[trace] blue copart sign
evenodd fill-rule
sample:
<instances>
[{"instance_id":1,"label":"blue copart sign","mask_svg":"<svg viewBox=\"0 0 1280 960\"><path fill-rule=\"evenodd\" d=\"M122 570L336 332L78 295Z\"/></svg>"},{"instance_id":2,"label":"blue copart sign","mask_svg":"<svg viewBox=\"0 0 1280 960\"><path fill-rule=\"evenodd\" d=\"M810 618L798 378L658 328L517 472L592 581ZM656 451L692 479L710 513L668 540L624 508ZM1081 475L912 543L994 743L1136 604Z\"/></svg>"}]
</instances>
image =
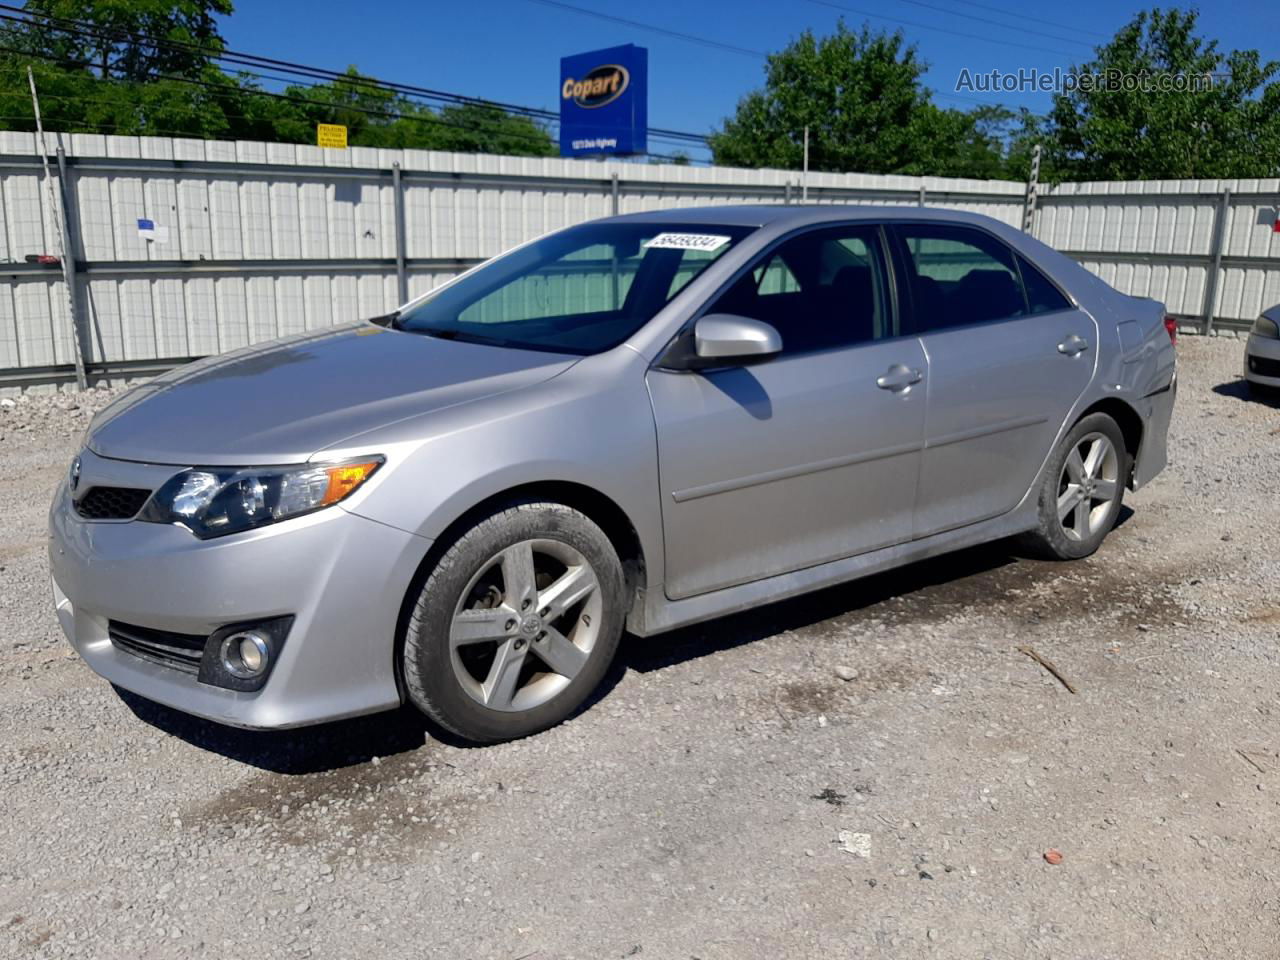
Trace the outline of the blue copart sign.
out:
<instances>
[{"instance_id":1,"label":"blue copart sign","mask_svg":"<svg viewBox=\"0 0 1280 960\"><path fill-rule=\"evenodd\" d=\"M562 58L560 76L560 144L562 156L617 155L644 153L647 148L647 49L629 44L621 46Z\"/></svg>"}]
</instances>

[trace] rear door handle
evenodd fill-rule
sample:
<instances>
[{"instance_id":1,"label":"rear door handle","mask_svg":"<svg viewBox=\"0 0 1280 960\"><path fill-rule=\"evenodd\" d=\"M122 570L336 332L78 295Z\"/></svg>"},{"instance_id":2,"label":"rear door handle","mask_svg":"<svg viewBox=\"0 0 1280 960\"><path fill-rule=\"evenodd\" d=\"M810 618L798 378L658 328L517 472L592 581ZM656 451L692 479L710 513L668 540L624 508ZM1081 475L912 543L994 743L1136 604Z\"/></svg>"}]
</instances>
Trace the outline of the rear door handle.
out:
<instances>
[{"instance_id":1,"label":"rear door handle","mask_svg":"<svg viewBox=\"0 0 1280 960\"><path fill-rule=\"evenodd\" d=\"M891 366L886 373L877 379L876 384L878 388L897 392L904 392L923 378L921 370L917 368L911 368L899 363Z\"/></svg>"},{"instance_id":2,"label":"rear door handle","mask_svg":"<svg viewBox=\"0 0 1280 960\"><path fill-rule=\"evenodd\" d=\"M1073 357L1088 349L1088 341L1075 334L1071 334L1057 345L1057 351L1069 357Z\"/></svg>"}]
</instances>

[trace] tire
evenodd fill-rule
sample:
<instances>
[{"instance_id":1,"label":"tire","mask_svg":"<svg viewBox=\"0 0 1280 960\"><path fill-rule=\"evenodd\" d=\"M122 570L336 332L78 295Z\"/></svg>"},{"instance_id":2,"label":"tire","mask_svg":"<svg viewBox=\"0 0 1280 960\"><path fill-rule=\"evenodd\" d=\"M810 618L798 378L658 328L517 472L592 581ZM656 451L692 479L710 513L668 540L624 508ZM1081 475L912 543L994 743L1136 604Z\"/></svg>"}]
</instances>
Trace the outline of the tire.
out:
<instances>
[{"instance_id":1,"label":"tire","mask_svg":"<svg viewBox=\"0 0 1280 960\"><path fill-rule=\"evenodd\" d=\"M495 743L525 737L557 725L571 715L598 686L614 657L624 625L628 597L620 561L606 534L585 515L564 505L545 501L513 504L476 524L452 543L426 579L407 624L402 660L404 685L412 703L438 725L474 743Z\"/></svg>"},{"instance_id":2,"label":"tire","mask_svg":"<svg viewBox=\"0 0 1280 960\"><path fill-rule=\"evenodd\" d=\"M1067 560L1084 558L1094 553L1114 526L1122 505L1125 487L1130 471L1130 460L1120 428L1112 418L1102 413L1094 413L1083 418L1070 430L1051 456L1042 479L1038 500L1039 523L1037 528L1023 535L1021 542L1030 552L1047 559ZM1097 463L1089 463L1096 450Z\"/></svg>"}]
</instances>

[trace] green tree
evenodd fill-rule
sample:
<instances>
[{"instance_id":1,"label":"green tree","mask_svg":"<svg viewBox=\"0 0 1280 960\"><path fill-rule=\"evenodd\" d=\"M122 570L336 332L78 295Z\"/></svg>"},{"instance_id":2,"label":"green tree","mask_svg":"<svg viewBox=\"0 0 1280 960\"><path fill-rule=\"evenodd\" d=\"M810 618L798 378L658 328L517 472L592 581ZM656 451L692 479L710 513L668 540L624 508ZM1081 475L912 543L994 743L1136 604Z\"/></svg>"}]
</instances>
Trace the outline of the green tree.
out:
<instances>
[{"instance_id":1,"label":"green tree","mask_svg":"<svg viewBox=\"0 0 1280 960\"><path fill-rule=\"evenodd\" d=\"M231 0L28 0L24 9L36 18L37 26L25 31L32 49L92 64L100 77L145 82L160 74L199 77L209 68L209 55L224 48L215 17L231 15L233 8ZM92 28L76 34L60 28L59 21L74 20L93 24Z\"/></svg>"},{"instance_id":2,"label":"green tree","mask_svg":"<svg viewBox=\"0 0 1280 960\"><path fill-rule=\"evenodd\" d=\"M343 77L328 84L288 87L282 96L272 96L244 80L242 107L244 127L256 139L314 142L316 123L335 123L347 126L350 145L390 148L407 148L545 156L558 153L546 129L529 118L509 114L496 107L471 103L447 106L437 110L400 96L350 66Z\"/></svg>"},{"instance_id":3,"label":"green tree","mask_svg":"<svg viewBox=\"0 0 1280 960\"><path fill-rule=\"evenodd\" d=\"M485 105L472 103L435 109L404 97L351 67L343 76L325 84L291 86L280 92L264 89L253 76L223 72L213 58L224 48L216 17L232 14L232 0L28 0L32 20L0 27L0 45L14 52L0 53L0 129L33 130L34 118L26 78L28 64L35 70L46 128L61 131L315 143L317 122L347 125L350 145L400 147L545 156L558 152L544 124ZM68 19L90 24L79 28Z\"/></svg>"},{"instance_id":4,"label":"green tree","mask_svg":"<svg viewBox=\"0 0 1280 960\"><path fill-rule=\"evenodd\" d=\"M1074 69L1078 73L1099 76L1105 81L1101 89L1080 89L1056 95L1049 119L1047 144L1055 174L1066 179L1132 179L1274 177L1280 168L1280 61L1263 61L1257 50L1222 52L1216 42L1196 35L1198 12L1154 9L1138 15L1095 53L1094 59ZM1109 89L1105 80L1127 76L1136 80Z\"/></svg>"},{"instance_id":5,"label":"green tree","mask_svg":"<svg viewBox=\"0 0 1280 960\"><path fill-rule=\"evenodd\" d=\"M999 143L992 133L991 118L936 107L920 81L928 66L900 33L850 30L842 20L833 35L819 38L807 30L782 51L769 57L764 88L750 93L739 102L736 113L709 139L715 162L732 166L798 168L802 165L804 127L810 128L810 169L841 172L929 174L984 177L1001 175L1003 159Z\"/></svg>"}]
</instances>

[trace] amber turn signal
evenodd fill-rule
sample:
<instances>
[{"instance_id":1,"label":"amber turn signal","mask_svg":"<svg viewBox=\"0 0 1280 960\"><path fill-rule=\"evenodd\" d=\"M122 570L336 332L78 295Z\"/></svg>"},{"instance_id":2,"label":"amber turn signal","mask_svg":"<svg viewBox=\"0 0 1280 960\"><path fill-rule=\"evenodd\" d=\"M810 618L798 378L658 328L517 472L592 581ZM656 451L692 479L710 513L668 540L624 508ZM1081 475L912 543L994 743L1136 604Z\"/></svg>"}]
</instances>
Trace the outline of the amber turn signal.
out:
<instances>
[{"instance_id":1,"label":"amber turn signal","mask_svg":"<svg viewBox=\"0 0 1280 960\"><path fill-rule=\"evenodd\" d=\"M359 486L374 473L380 464L380 461L375 460L367 462L342 464L326 468L328 478L328 486L320 504L326 506L342 500Z\"/></svg>"}]
</instances>

